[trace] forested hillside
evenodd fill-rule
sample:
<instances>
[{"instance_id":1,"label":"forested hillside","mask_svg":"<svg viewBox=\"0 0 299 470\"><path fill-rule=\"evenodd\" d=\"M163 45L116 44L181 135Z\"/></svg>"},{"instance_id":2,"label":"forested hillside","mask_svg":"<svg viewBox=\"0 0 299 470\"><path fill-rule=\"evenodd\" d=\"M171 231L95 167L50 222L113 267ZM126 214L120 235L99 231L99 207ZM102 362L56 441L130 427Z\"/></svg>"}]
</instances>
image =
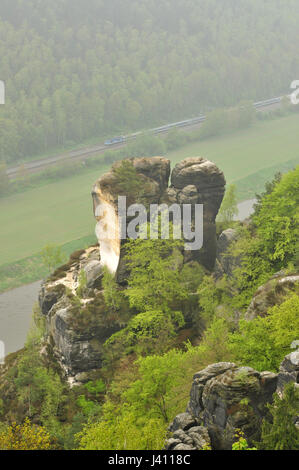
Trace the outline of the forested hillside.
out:
<instances>
[{"instance_id":1,"label":"forested hillside","mask_svg":"<svg viewBox=\"0 0 299 470\"><path fill-rule=\"evenodd\" d=\"M46 449L129 450L162 449L167 438L170 449L181 450L179 437L190 439L180 429L171 434L167 431L173 418L184 419L194 373L207 381L220 370L224 377L222 383L215 380L202 400L207 413L215 411L215 422L223 439L229 431L233 437L224 445L212 439L212 449L246 449L246 441L233 442L240 429L256 449L299 450L299 404L298 389L299 375L298 350L293 363L290 356L298 343L299 333L298 219L299 171L298 167L284 176L279 175L266 185L265 192L259 196L254 215L244 223L233 222L231 190L227 191L220 214L222 219L217 225L218 237L215 269L212 273L195 261L184 263L180 240L130 240L127 245L125 259L129 269L126 274L128 285L120 284L108 270L94 272L92 278L86 266L99 266L97 245L73 253L68 263L60 267L45 281L40 294L40 305L34 309L34 323L24 349L7 357L4 366L0 370L0 449ZM138 175L127 161L123 166L114 167L121 190L132 190L132 181L141 196ZM198 415L193 432L198 438L207 418ZM190 398L192 402L204 385L196 383ZM275 392L284 392L282 400Z\"/></svg>"},{"instance_id":2,"label":"forested hillside","mask_svg":"<svg viewBox=\"0 0 299 470\"><path fill-rule=\"evenodd\" d=\"M0 79L6 83L6 105L0 107L0 159L9 163L25 157L46 152L57 146L65 146L93 138L157 124L195 115L210 108L233 104L245 99L262 99L286 92L292 80L298 77L297 49L299 12L297 0L289 0L287 9L283 0L262 1L258 0L148 0L88 0L17 0L2 0L0 16L0 50L1 58Z\"/></svg>"}]
</instances>

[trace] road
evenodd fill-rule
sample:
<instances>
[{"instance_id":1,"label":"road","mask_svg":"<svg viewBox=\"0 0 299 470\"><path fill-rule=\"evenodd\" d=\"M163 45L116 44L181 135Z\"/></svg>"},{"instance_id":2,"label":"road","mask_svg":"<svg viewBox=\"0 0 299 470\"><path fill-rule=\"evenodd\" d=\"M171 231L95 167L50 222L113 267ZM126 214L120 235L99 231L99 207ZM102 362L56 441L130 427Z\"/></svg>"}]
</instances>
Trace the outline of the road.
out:
<instances>
[{"instance_id":1,"label":"road","mask_svg":"<svg viewBox=\"0 0 299 470\"><path fill-rule=\"evenodd\" d=\"M68 161L78 161L83 160L97 154L101 154L108 150L117 150L127 145L127 142L110 146L105 146L103 142L93 146L91 146L50 157L30 162L18 166L7 168L7 174L11 180L17 176L18 172L25 168L26 172L33 174L56 164ZM202 122L197 123L191 122L190 125L185 125L182 127L178 127L178 129L191 131L200 128ZM258 113L277 108L281 103L275 103L273 104L267 104L257 109ZM152 135L159 135L167 133L175 127L175 126L164 130L156 134L152 132ZM154 130L144 131L144 134L149 133ZM125 136L130 140L134 137L130 136Z\"/></svg>"}]
</instances>

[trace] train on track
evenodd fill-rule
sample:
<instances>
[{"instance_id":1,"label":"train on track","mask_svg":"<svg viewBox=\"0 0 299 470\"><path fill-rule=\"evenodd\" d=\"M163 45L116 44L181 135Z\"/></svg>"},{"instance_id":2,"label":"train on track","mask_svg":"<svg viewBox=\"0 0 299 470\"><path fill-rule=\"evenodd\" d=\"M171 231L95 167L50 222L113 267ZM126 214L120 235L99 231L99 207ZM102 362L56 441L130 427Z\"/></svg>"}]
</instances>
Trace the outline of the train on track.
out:
<instances>
[{"instance_id":1,"label":"train on track","mask_svg":"<svg viewBox=\"0 0 299 470\"><path fill-rule=\"evenodd\" d=\"M200 115L190 119L185 120L164 125L163 126L151 129L144 132L139 132L125 136L114 137L103 144L108 147L121 144L134 139L142 135L155 135L167 132L172 129L177 128L187 127L201 123L206 120L206 115ZM264 108L278 104L283 100L283 96L278 97L265 100L253 103L253 107L257 109Z\"/></svg>"},{"instance_id":2,"label":"train on track","mask_svg":"<svg viewBox=\"0 0 299 470\"><path fill-rule=\"evenodd\" d=\"M104 144L83 149L75 150L67 154L55 156L46 160L41 160L32 162L25 166L29 172L34 172L52 164L59 163L64 160L86 158L90 156L103 151L107 148L115 147L124 145L128 142L137 138L138 137L148 135L157 135L168 132L172 129L188 127L191 127L204 122L207 119L205 115L201 114L199 116L184 120L168 124L155 128L149 130L141 131L124 136L124 135L117 136L105 141ZM266 100L253 103L253 106L259 111L265 108L278 105L285 97L281 96L279 97L273 98ZM19 167L15 167L7 169L7 174L11 180L16 176L19 170ZM291 95L287 95L286 98L291 98Z\"/></svg>"}]
</instances>

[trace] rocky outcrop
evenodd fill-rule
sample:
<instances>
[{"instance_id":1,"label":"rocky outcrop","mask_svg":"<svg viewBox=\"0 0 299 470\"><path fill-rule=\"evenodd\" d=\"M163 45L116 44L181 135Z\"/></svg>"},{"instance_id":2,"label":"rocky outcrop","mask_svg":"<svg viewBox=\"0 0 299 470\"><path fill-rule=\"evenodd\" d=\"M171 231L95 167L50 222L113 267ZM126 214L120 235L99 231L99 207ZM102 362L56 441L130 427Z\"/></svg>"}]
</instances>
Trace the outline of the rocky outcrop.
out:
<instances>
[{"instance_id":1,"label":"rocky outcrop","mask_svg":"<svg viewBox=\"0 0 299 470\"><path fill-rule=\"evenodd\" d=\"M143 196L147 203L156 204L164 203L168 205L177 204L181 206L185 204L203 204L203 247L199 250L185 252L186 261L195 260L200 262L209 269L213 269L216 256L216 231L215 220L223 198L225 189L225 179L223 174L214 163L199 157L186 159L176 165L171 174L171 184L168 188L168 183L170 172L170 161L161 157L154 157L150 158L135 158L130 160L141 180L145 190ZM114 170L118 166L114 166L110 172L102 176L95 184L92 192L94 204L94 210L99 226L97 233L99 241L101 257L101 262L113 272L123 270L122 259L122 242L119 227L118 190L118 181ZM128 203L138 202L138 194L129 194ZM104 232L109 232L109 237Z\"/></svg>"},{"instance_id":2,"label":"rocky outcrop","mask_svg":"<svg viewBox=\"0 0 299 470\"><path fill-rule=\"evenodd\" d=\"M230 251L233 245L238 239L238 233L236 229L229 228L221 233L217 241L217 246L215 267L214 272L215 278L218 279L225 275L231 278L233 273L233 271L236 267L240 266L241 260L239 256L233 256Z\"/></svg>"},{"instance_id":3,"label":"rocky outcrop","mask_svg":"<svg viewBox=\"0 0 299 470\"><path fill-rule=\"evenodd\" d=\"M215 164L201 157L192 157L184 160L176 165L173 170L171 176L171 184L164 196L164 202L169 204L176 203L180 205L187 204L203 204L203 247L199 250L194 250L185 252L185 257L186 261L192 260L197 261L204 265L207 269L211 270L214 268L216 256L216 227L215 220L222 202L225 190L226 181L222 172Z\"/></svg>"},{"instance_id":4,"label":"rocky outcrop","mask_svg":"<svg viewBox=\"0 0 299 470\"><path fill-rule=\"evenodd\" d=\"M283 361L280 366L278 377L278 383L277 392L281 395L286 384L290 382L294 382L299 388L299 350L293 352L285 357ZM299 343L298 346L299 348Z\"/></svg>"},{"instance_id":5,"label":"rocky outcrop","mask_svg":"<svg viewBox=\"0 0 299 470\"><path fill-rule=\"evenodd\" d=\"M282 271L274 275L267 283L259 287L254 295L245 315L245 319L249 321L259 316L266 316L269 309L275 305L280 305L290 292L299 292L299 274L289 275L285 275Z\"/></svg>"},{"instance_id":6,"label":"rocky outcrop","mask_svg":"<svg viewBox=\"0 0 299 470\"><path fill-rule=\"evenodd\" d=\"M259 372L249 367L239 367L232 363L223 362L211 365L194 375L189 402L185 413L176 417L169 429L173 434L166 444L166 448L176 450L183 449L200 449L210 442L213 449L218 450L226 450L231 449L236 429L241 429L249 443L259 438L260 429L262 420L268 413L266 405L272 401L272 397L277 387L278 375L270 372Z\"/></svg>"},{"instance_id":7,"label":"rocky outcrop","mask_svg":"<svg viewBox=\"0 0 299 470\"><path fill-rule=\"evenodd\" d=\"M211 269L214 265L216 252L216 238L215 219L224 194L225 180L223 174L213 163L201 158L189 158L176 165L171 176L171 184L168 188L170 173L170 161L162 157L130 159L131 165L127 162L128 177L125 192L119 171L120 161L114 164L111 171L102 176L94 186L92 193L95 213L99 228L98 232L99 245L74 253L71 257L69 263L59 268L42 286L39 298L42 313L46 316L48 340L58 361L63 368L69 380L73 383L80 382L79 378L82 374L92 370L101 368L103 359L103 345L110 336L126 326L125 315L130 311L127 306L123 318L121 312L110 312L105 305L101 284L104 265L115 273L119 286L125 285L128 276L128 272L124 256L124 246L127 240L121 237L119 223L120 219L118 200L119 195L127 195L126 209L129 204L142 202L146 209L149 204L176 204L181 208L182 204L204 204L203 220L204 244L202 249L185 254L185 261L198 260ZM129 213L127 222L131 221Z\"/></svg>"},{"instance_id":8,"label":"rocky outcrop","mask_svg":"<svg viewBox=\"0 0 299 470\"><path fill-rule=\"evenodd\" d=\"M102 269L98 247L91 247L86 250L82 250L73 254L68 264L58 269L42 286L39 297L39 301L42 313L46 317L48 341L56 358L63 369L70 383L80 382L79 377L84 372L101 368L103 355L103 344L112 334L118 331L121 327L115 318L108 316L101 290ZM85 276L81 276L84 271Z\"/></svg>"},{"instance_id":9,"label":"rocky outcrop","mask_svg":"<svg viewBox=\"0 0 299 470\"><path fill-rule=\"evenodd\" d=\"M112 167L111 171L103 175L95 184L92 191L94 214L98 223L96 233L99 241L101 261L112 273L116 273L121 264L121 258L122 246L125 241L122 237L120 231L120 218L118 202L118 196L127 196L125 211L129 205L140 202L138 193L134 192L134 188L128 187L126 191L120 186L116 170L122 163L117 161ZM149 204L159 204L163 193L167 187L170 173L170 161L162 157L154 157L150 158L132 158L130 161L135 169L140 181L140 185L144 188L143 195L143 202Z\"/></svg>"},{"instance_id":10,"label":"rocky outcrop","mask_svg":"<svg viewBox=\"0 0 299 470\"><path fill-rule=\"evenodd\" d=\"M211 448L211 443L210 439L209 434L206 428L202 426L195 426L186 430L179 429L175 431L170 439L166 442L165 450L177 450L175 451L184 450L203 450Z\"/></svg>"}]
</instances>

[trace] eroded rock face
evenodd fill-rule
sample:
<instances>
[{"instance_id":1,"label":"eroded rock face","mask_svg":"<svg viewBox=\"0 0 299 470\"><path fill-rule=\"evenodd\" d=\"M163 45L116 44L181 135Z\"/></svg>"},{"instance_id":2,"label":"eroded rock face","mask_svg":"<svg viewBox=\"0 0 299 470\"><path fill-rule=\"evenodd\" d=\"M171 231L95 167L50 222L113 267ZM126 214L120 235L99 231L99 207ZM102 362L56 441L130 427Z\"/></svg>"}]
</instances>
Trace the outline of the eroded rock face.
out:
<instances>
[{"instance_id":1,"label":"eroded rock face","mask_svg":"<svg viewBox=\"0 0 299 470\"><path fill-rule=\"evenodd\" d=\"M225 189L225 179L223 174L214 163L199 157L188 158L176 165L172 172L171 179L171 184L168 188L170 172L170 161L161 157L154 157L150 158L137 158L131 159L132 164L144 182L146 189L145 199L148 204L158 204L162 203L170 205L175 203L179 205L188 204L203 204L203 232L204 236L203 247L199 250L185 252L186 261L195 260L200 262L209 269L213 269L216 255L216 231L215 220L223 198ZM98 224L97 234L99 241L101 257L101 262L109 268L111 272L116 272L122 265L121 259L122 255L121 247L123 243L120 239L118 205L117 180L112 168L112 171L102 176L96 183L92 192L94 204L94 209ZM112 240L103 233L109 226L109 233L115 234ZM135 197L131 195L130 203L137 201Z\"/></svg>"},{"instance_id":2,"label":"eroded rock face","mask_svg":"<svg viewBox=\"0 0 299 470\"><path fill-rule=\"evenodd\" d=\"M82 373L102 368L103 345L107 339L121 328L119 324L111 319L105 310L105 304L100 290L101 286L102 268L98 247L91 247L73 254L68 264L58 269L42 286L39 297L42 314L46 317L48 339L54 354L71 384L81 382L78 378ZM86 275L86 285L80 285L80 275L84 271Z\"/></svg>"},{"instance_id":3,"label":"eroded rock face","mask_svg":"<svg viewBox=\"0 0 299 470\"><path fill-rule=\"evenodd\" d=\"M168 439L164 450L177 450L175 451L184 450L203 450L211 447L211 443L209 435L207 428L200 426L195 426L186 430L180 429L176 430L173 434L172 438Z\"/></svg>"},{"instance_id":4,"label":"eroded rock face","mask_svg":"<svg viewBox=\"0 0 299 470\"><path fill-rule=\"evenodd\" d=\"M173 436L166 442L166 448L180 449L179 445L189 445L188 449L201 449L204 436L210 437L204 441L211 443L213 450L230 450L234 441L234 434L237 429L242 429L249 443L258 438L262 420L267 414L267 403L271 403L273 394L276 391L278 376L270 372L264 372L260 373L249 367L239 367L232 363L223 362L211 365L194 375L190 396L190 400L187 406L186 413L177 416L170 427L170 431L174 432ZM191 430L198 438L188 439Z\"/></svg>"},{"instance_id":5,"label":"eroded rock face","mask_svg":"<svg viewBox=\"0 0 299 470\"><path fill-rule=\"evenodd\" d=\"M93 188L92 192L94 211L95 216L98 223L96 231L99 242L101 259L102 264L106 266L112 273L116 273L120 263L121 253L121 248L124 241L121 239L118 201L119 191L118 193L117 177L113 169L119 167L121 163L117 162L109 173L104 174L96 183ZM130 159L146 190L144 198L147 203L160 204L161 197L167 187L170 173L170 161L162 157L153 157L151 158L136 158ZM127 205L138 202L138 195L131 194L127 199Z\"/></svg>"},{"instance_id":6,"label":"eroded rock face","mask_svg":"<svg viewBox=\"0 0 299 470\"><path fill-rule=\"evenodd\" d=\"M221 233L217 241L217 247L215 268L214 273L217 280L225 275L231 279L234 268L240 266L241 260L239 257L234 256L229 252L235 242L238 240L238 233L236 229L229 228Z\"/></svg>"},{"instance_id":7,"label":"eroded rock face","mask_svg":"<svg viewBox=\"0 0 299 470\"><path fill-rule=\"evenodd\" d=\"M290 294L290 292L299 292L299 274L290 275L286 276L283 272L279 272L272 277L267 283L260 287L258 289L254 295L252 300L245 315L245 319L249 321L259 316L265 316L270 308L283 302L286 296Z\"/></svg>"},{"instance_id":8,"label":"eroded rock face","mask_svg":"<svg viewBox=\"0 0 299 470\"><path fill-rule=\"evenodd\" d=\"M286 384L290 382L294 382L299 388L299 349L286 356L280 366L278 377L278 383L277 392L281 395Z\"/></svg>"}]
</instances>

